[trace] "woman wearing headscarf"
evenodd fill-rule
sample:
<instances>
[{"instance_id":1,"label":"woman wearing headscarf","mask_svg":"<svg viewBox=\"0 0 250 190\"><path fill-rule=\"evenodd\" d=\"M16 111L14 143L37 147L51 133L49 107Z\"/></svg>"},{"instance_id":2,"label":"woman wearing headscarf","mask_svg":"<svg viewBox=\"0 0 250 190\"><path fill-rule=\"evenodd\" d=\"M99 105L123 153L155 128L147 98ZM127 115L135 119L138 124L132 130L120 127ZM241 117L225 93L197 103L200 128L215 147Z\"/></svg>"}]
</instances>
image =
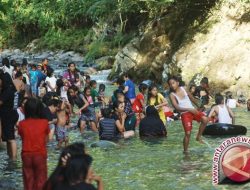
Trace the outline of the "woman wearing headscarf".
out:
<instances>
[{"instance_id":1,"label":"woman wearing headscarf","mask_svg":"<svg viewBox=\"0 0 250 190\"><path fill-rule=\"evenodd\" d=\"M155 107L156 106L148 106L146 109L146 117L141 120L139 127L139 133L140 137L166 137L167 133L165 126L162 120L161 120L157 110Z\"/></svg>"}]
</instances>

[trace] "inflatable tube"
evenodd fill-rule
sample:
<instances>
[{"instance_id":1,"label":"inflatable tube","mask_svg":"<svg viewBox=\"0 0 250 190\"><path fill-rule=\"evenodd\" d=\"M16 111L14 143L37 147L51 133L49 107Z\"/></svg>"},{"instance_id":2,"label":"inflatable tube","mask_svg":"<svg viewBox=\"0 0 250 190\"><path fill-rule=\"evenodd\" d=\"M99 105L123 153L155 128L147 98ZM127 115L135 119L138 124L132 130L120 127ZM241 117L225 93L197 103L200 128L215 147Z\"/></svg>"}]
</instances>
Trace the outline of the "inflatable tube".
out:
<instances>
[{"instance_id":1,"label":"inflatable tube","mask_svg":"<svg viewBox=\"0 0 250 190\"><path fill-rule=\"evenodd\" d=\"M220 123L217 123L213 124L206 126L205 131L204 129L203 135L218 136L230 136L241 135L245 135L247 132L247 128L243 126L239 125L225 124Z\"/></svg>"},{"instance_id":2,"label":"inflatable tube","mask_svg":"<svg viewBox=\"0 0 250 190\"><path fill-rule=\"evenodd\" d=\"M90 146L92 148L97 148L95 147L104 148L114 148L118 146L116 143L109 141L104 140L100 140L100 141L92 143Z\"/></svg>"}]
</instances>

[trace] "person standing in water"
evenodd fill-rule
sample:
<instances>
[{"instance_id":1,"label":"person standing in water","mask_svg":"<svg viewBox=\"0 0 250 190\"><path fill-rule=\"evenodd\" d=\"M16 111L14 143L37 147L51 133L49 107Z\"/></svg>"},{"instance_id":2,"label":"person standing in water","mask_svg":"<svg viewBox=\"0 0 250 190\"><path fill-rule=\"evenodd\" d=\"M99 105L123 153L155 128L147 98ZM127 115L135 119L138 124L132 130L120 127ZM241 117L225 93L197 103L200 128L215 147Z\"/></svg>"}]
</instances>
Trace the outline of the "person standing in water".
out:
<instances>
[{"instance_id":1,"label":"person standing in water","mask_svg":"<svg viewBox=\"0 0 250 190\"><path fill-rule=\"evenodd\" d=\"M181 118L185 133L185 135L183 141L184 153L187 153L191 134L192 126L192 121L195 120L200 123L200 125L199 130L197 134L196 139L198 142L203 143L201 136L208 122L208 118L205 116L206 115L193 107L192 103L197 104L195 100L191 94L183 87L180 86L180 84L179 79L175 76L168 78L168 83L172 92L170 94L170 99L175 109L181 113Z\"/></svg>"},{"instance_id":2,"label":"person standing in water","mask_svg":"<svg viewBox=\"0 0 250 190\"><path fill-rule=\"evenodd\" d=\"M125 74L124 77L125 82L124 84L125 88L124 91L123 91L126 97L127 98L131 101L132 105L136 97L135 88L135 86L131 79L131 76L129 74Z\"/></svg>"},{"instance_id":3,"label":"person standing in water","mask_svg":"<svg viewBox=\"0 0 250 190\"><path fill-rule=\"evenodd\" d=\"M148 89L148 93L147 102L148 100L147 104L149 105L153 105L157 109L161 120L163 121L164 125L166 125L166 117L164 111L164 109L163 108L168 105L168 103L167 101L161 93L158 93L158 90L156 85L151 85Z\"/></svg>"}]
</instances>

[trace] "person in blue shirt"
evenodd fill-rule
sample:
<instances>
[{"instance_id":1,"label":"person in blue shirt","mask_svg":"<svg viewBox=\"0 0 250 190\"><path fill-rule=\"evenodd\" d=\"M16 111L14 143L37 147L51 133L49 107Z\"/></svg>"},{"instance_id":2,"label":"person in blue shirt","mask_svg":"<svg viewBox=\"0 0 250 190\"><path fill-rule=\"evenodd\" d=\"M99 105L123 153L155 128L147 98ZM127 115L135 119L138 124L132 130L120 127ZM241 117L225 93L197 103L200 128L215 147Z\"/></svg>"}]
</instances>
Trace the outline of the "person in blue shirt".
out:
<instances>
[{"instance_id":1,"label":"person in blue shirt","mask_svg":"<svg viewBox=\"0 0 250 190\"><path fill-rule=\"evenodd\" d=\"M29 73L30 75L30 81L32 96L37 96L38 86L37 87L38 81L38 73L36 67L36 66L34 63L32 66L31 64L31 69Z\"/></svg>"},{"instance_id":2,"label":"person in blue shirt","mask_svg":"<svg viewBox=\"0 0 250 190\"><path fill-rule=\"evenodd\" d=\"M124 84L125 88L123 92L125 93L126 98L130 99L131 103L133 103L136 97L135 88L135 86L131 79L131 76L129 74L125 74L124 77L125 82Z\"/></svg>"},{"instance_id":3,"label":"person in blue shirt","mask_svg":"<svg viewBox=\"0 0 250 190\"><path fill-rule=\"evenodd\" d=\"M39 87L42 81L45 81L46 77L47 76L43 73L42 68L42 64L38 64L37 69L37 73L38 81L37 86Z\"/></svg>"}]
</instances>

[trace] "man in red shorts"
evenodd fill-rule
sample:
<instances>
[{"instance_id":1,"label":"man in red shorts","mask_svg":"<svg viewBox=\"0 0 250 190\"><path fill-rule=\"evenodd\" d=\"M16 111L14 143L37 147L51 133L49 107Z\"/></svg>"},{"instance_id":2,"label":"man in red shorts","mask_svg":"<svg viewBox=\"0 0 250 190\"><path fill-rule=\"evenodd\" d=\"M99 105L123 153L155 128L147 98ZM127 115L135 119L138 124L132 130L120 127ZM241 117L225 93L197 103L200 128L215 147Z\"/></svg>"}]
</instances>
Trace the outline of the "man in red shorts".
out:
<instances>
[{"instance_id":1,"label":"man in red shorts","mask_svg":"<svg viewBox=\"0 0 250 190\"><path fill-rule=\"evenodd\" d=\"M186 91L184 87L181 87L179 83L179 79L177 77L173 76L168 79L168 83L170 87L171 91L170 98L174 107L177 111L181 112L181 116L182 122L184 128L185 134L183 141L184 150L184 154L188 152L188 147L190 139L192 127L192 121L194 120L200 123L199 131L198 131L196 139L198 142L203 143L201 136L208 122L208 118L205 115L205 114L195 109L192 103L196 104L196 102L192 95L187 91Z\"/></svg>"}]
</instances>

